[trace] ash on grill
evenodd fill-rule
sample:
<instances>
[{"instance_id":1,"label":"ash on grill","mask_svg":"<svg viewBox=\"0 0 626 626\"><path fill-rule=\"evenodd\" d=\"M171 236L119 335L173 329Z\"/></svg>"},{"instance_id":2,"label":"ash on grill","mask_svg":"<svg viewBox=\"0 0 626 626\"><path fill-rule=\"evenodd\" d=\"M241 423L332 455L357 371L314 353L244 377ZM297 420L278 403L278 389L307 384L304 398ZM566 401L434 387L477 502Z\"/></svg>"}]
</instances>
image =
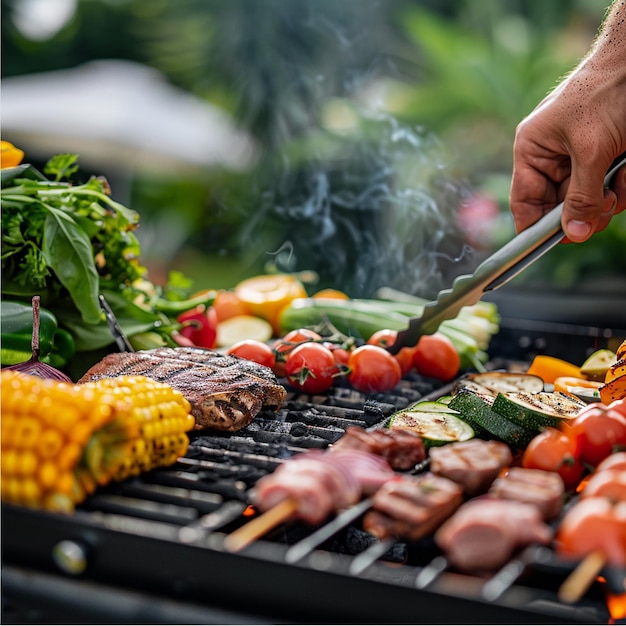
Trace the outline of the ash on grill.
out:
<instances>
[{"instance_id":1,"label":"ash on grill","mask_svg":"<svg viewBox=\"0 0 626 626\"><path fill-rule=\"evenodd\" d=\"M556 592L573 567L558 561L550 549L532 545L492 578L451 573L431 535L412 543L377 540L363 530L361 522L369 503L360 503L315 529L295 520L275 527L241 554L224 552L224 538L250 520L249 490L263 477L294 455L313 450L323 450L343 436L349 425L367 429L384 423L390 414L419 400L440 397L450 388L436 388L433 382L414 375L402 380L392 392L367 397L347 386L332 387L327 395L310 397L288 389L287 397L278 412L262 411L248 426L234 433L193 432L187 454L174 465L99 490L81 505L74 519L59 521L58 527L48 519L40 538L24 537L21 528L42 523L37 512L27 512L4 506L4 533L13 533L10 545L5 539L5 561L27 564L41 563L43 552L67 533L68 522L77 535L97 537L93 550L117 550L124 542L118 534L130 533L129 553L138 553L115 566L108 561L90 566L93 580L149 589L177 599L181 594L172 579L181 576L187 581L184 599L202 603L209 590L220 589L215 605L238 606L236 598L249 597L256 602L254 614L296 621L358 621L367 617L388 622L406 621L414 601L420 602L428 623L464 623L468 619L482 623L525 623L534 616L544 623L607 623L608 617L604 590L623 594L623 576L609 576L605 584L595 583L573 608L558 601ZM253 566L258 566L255 582L230 591L226 567L247 572ZM167 563L150 567L159 553L167 553ZM264 581L278 565L279 582ZM208 550L215 563L208 568L201 555ZM389 599L389 594L408 594L405 603ZM314 601L310 600L306 586L315 584ZM152 546L142 548L137 538L148 538ZM342 593L341 608L333 598L335 593ZM64 570L63 561L55 561L56 569ZM326 559L347 558L330 565ZM318 597L327 586L326 597Z\"/></svg>"}]
</instances>

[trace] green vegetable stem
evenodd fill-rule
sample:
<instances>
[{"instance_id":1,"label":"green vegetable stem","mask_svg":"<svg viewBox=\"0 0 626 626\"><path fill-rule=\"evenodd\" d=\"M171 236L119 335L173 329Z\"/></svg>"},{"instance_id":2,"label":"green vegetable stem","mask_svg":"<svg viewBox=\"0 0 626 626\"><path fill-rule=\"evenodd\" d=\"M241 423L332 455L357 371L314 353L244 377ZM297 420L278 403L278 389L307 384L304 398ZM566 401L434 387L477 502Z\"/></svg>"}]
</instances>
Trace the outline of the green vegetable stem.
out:
<instances>
[{"instance_id":1,"label":"green vegetable stem","mask_svg":"<svg viewBox=\"0 0 626 626\"><path fill-rule=\"evenodd\" d=\"M33 308L20 302L3 300L0 304L1 342L0 358L2 367L27 361L32 356ZM48 309L40 308L39 356L41 361L57 368L65 366L73 356L75 350L73 338L69 332L58 327L57 319Z\"/></svg>"}]
</instances>

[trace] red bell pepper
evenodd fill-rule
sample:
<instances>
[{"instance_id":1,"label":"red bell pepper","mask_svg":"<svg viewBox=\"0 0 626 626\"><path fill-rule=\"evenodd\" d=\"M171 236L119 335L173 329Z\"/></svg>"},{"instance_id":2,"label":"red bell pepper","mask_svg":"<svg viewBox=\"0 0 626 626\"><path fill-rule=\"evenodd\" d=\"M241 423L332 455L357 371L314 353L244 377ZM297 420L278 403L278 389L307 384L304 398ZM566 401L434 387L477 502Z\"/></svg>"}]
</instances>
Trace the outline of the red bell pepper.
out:
<instances>
[{"instance_id":1,"label":"red bell pepper","mask_svg":"<svg viewBox=\"0 0 626 626\"><path fill-rule=\"evenodd\" d=\"M182 325L179 331L180 335L190 340L195 346L212 349L216 346L218 320L216 311L213 306L199 305L181 314L177 317L177 321Z\"/></svg>"}]
</instances>

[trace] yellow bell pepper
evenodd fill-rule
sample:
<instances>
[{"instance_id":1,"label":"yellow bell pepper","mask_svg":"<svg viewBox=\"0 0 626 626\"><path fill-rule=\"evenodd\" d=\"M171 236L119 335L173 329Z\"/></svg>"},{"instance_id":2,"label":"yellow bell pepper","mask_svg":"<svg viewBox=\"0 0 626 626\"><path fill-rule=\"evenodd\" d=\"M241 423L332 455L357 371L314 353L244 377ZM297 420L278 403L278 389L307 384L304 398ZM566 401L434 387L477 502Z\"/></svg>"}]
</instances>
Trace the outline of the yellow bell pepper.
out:
<instances>
[{"instance_id":1,"label":"yellow bell pepper","mask_svg":"<svg viewBox=\"0 0 626 626\"><path fill-rule=\"evenodd\" d=\"M8 141L2 140L0 143L0 161L2 169L15 167L21 163L24 157L24 152L16 147Z\"/></svg>"}]
</instances>

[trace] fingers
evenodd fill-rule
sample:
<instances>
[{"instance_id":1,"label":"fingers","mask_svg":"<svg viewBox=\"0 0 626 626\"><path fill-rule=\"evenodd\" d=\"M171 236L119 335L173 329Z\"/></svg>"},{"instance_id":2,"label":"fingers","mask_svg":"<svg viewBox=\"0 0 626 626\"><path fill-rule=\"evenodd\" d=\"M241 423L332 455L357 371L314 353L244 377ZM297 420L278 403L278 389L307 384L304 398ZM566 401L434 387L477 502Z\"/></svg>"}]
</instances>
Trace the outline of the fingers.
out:
<instances>
[{"instance_id":1,"label":"fingers","mask_svg":"<svg viewBox=\"0 0 626 626\"><path fill-rule=\"evenodd\" d=\"M603 190L603 179L610 164L603 164L596 160L592 163L580 163L575 157L572 161L572 173L570 182L564 202L562 217L563 229L568 240L574 242L582 242L586 240L595 232L606 226L615 209L616 195L610 191L605 194Z\"/></svg>"}]
</instances>

